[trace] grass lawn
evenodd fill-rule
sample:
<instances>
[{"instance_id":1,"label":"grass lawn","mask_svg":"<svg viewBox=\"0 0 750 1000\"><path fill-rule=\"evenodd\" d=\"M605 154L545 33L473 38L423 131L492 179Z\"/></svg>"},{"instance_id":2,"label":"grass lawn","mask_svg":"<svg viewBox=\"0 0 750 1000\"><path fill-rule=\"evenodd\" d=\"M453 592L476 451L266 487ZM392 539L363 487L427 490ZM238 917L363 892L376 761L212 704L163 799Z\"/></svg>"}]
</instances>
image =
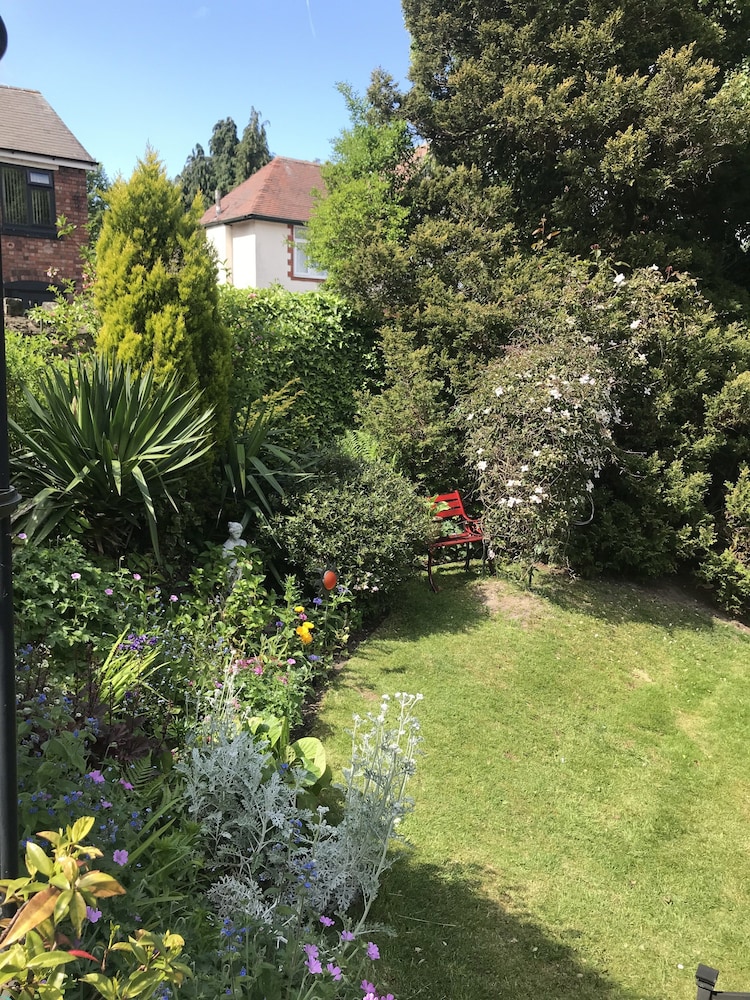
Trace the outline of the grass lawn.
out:
<instances>
[{"instance_id":1,"label":"grass lawn","mask_svg":"<svg viewBox=\"0 0 750 1000\"><path fill-rule=\"evenodd\" d=\"M411 789L417 807L403 828L414 850L400 857L386 879L374 916L395 928L398 938L384 941L382 972L399 1000L496 1000L500 997L629 1000L693 1000L698 962L720 969L720 989L750 989L750 635L677 593L620 584L593 584L544 575L529 595L509 583L440 569L441 592L432 594L423 577L412 581L401 594L395 611L344 666L322 704L317 730L334 752L345 756L351 714L376 709L382 692L423 692L419 713L426 742Z\"/></svg>"}]
</instances>

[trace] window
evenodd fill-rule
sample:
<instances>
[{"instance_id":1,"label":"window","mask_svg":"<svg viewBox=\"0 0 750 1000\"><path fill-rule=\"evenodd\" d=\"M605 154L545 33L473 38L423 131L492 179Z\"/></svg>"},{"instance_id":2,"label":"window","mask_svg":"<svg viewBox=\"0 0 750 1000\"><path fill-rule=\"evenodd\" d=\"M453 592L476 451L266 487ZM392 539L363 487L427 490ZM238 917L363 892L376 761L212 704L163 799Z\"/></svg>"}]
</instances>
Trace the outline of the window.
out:
<instances>
[{"instance_id":1,"label":"window","mask_svg":"<svg viewBox=\"0 0 750 1000\"><path fill-rule=\"evenodd\" d=\"M294 226L293 278L301 278L323 280L327 277L327 272L318 268L315 264L308 259L305 249L307 244L306 229L304 226Z\"/></svg>"},{"instance_id":2,"label":"window","mask_svg":"<svg viewBox=\"0 0 750 1000\"><path fill-rule=\"evenodd\" d=\"M55 235L55 214L53 176L51 171L4 165L0 167L2 204L2 219L4 231L44 236Z\"/></svg>"}]
</instances>

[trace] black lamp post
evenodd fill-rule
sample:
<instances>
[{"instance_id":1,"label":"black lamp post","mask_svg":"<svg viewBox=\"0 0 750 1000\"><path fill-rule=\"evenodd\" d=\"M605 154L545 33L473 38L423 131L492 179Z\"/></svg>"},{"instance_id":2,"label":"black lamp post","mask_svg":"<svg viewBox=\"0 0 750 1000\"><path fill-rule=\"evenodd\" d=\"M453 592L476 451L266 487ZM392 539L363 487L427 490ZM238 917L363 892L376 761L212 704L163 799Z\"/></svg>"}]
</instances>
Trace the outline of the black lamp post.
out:
<instances>
[{"instance_id":1,"label":"black lamp post","mask_svg":"<svg viewBox=\"0 0 750 1000\"><path fill-rule=\"evenodd\" d=\"M2 272L2 247L0 238L0 877L12 878L18 875L18 837L15 660L14 655L10 517L20 500L20 495L10 486L4 310L4 288ZM7 31L0 16L0 60L7 49ZM0 223L0 237L3 229Z\"/></svg>"}]
</instances>

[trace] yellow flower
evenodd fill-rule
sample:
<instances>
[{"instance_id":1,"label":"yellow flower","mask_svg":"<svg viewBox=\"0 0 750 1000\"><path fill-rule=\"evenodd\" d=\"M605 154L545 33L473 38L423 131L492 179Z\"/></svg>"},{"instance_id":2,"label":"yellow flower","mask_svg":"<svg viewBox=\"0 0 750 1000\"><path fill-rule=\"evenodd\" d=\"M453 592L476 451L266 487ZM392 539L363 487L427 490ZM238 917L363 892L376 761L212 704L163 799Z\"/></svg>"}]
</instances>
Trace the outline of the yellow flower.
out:
<instances>
[{"instance_id":1,"label":"yellow flower","mask_svg":"<svg viewBox=\"0 0 750 1000\"><path fill-rule=\"evenodd\" d=\"M310 644L313 640L309 628L303 626L299 626L295 630L304 645Z\"/></svg>"},{"instance_id":2,"label":"yellow flower","mask_svg":"<svg viewBox=\"0 0 750 1000\"><path fill-rule=\"evenodd\" d=\"M294 612L297 613L302 613L306 610L303 606L299 605L294 607Z\"/></svg>"}]
</instances>

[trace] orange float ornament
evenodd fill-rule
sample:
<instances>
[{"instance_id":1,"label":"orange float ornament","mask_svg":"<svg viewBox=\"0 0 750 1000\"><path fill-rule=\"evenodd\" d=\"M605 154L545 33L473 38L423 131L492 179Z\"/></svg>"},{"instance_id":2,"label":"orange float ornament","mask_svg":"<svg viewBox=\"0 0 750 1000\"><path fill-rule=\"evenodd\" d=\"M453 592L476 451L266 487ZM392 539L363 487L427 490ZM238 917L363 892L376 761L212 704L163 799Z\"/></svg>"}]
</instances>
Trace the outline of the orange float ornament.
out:
<instances>
[{"instance_id":1,"label":"orange float ornament","mask_svg":"<svg viewBox=\"0 0 750 1000\"><path fill-rule=\"evenodd\" d=\"M323 586L327 591L331 591L338 583L338 576L333 570L327 570L323 575L322 580Z\"/></svg>"}]
</instances>

